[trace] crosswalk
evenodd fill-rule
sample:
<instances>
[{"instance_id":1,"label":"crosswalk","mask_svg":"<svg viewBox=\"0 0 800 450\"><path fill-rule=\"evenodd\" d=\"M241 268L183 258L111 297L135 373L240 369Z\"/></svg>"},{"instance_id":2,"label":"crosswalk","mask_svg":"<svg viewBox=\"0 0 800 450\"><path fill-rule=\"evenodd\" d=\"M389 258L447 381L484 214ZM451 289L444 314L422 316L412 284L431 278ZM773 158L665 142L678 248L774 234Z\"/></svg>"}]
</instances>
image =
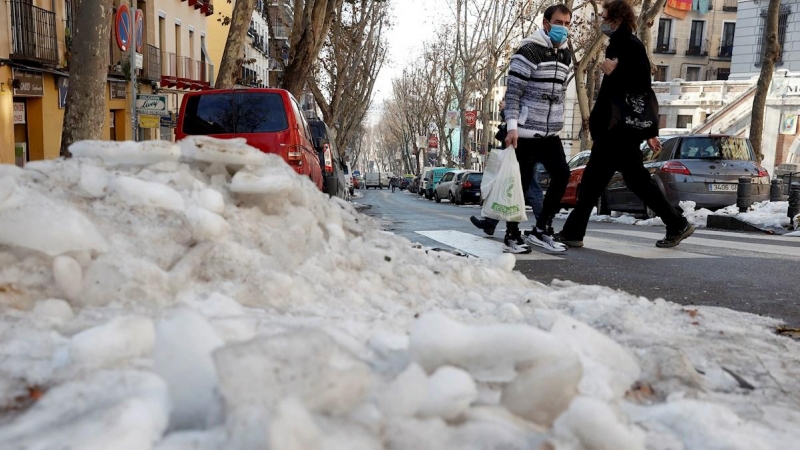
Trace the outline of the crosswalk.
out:
<instances>
[{"instance_id":1,"label":"crosswalk","mask_svg":"<svg viewBox=\"0 0 800 450\"><path fill-rule=\"evenodd\" d=\"M685 241L678 248L664 249L655 247L654 242L663 237L663 232L613 229L594 229L585 237L583 249L572 249L563 254L555 254L534 250L531 254L516 255L518 260L564 260L574 253L584 251L595 251L639 259L686 259L719 258L731 255L771 258L800 259L800 238L779 236L755 235L707 230L697 230L694 235ZM420 235L478 258L494 258L502 253L502 238L504 231L498 229L494 237L490 237L453 230L441 230L415 231Z\"/></svg>"}]
</instances>

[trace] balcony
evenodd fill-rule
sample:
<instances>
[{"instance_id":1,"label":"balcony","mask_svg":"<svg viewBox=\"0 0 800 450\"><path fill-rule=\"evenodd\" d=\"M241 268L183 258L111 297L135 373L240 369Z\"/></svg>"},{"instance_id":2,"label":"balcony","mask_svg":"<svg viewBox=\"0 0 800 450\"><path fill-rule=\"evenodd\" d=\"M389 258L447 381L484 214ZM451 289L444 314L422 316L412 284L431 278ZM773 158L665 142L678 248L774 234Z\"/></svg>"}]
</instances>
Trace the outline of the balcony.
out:
<instances>
[{"instance_id":1,"label":"balcony","mask_svg":"<svg viewBox=\"0 0 800 450\"><path fill-rule=\"evenodd\" d=\"M687 49L685 54L688 56L708 56L708 40L703 40L699 41L695 39L689 39Z\"/></svg>"},{"instance_id":2,"label":"balcony","mask_svg":"<svg viewBox=\"0 0 800 450\"><path fill-rule=\"evenodd\" d=\"M727 58L731 58L732 56L733 48L733 44L731 43L727 43L723 42L720 46L718 56L720 57Z\"/></svg>"},{"instance_id":3,"label":"balcony","mask_svg":"<svg viewBox=\"0 0 800 450\"><path fill-rule=\"evenodd\" d=\"M55 13L35 6L25 1L19 0L11 0L11 34L12 42L10 58L19 59L55 65L59 63L59 57L57 48L56 21Z\"/></svg>"},{"instance_id":4,"label":"balcony","mask_svg":"<svg viewBox=\"0 0 800 450\"><path fill-rule=\"evenodd\" d=\"M738 0L724 0L722 10L726 12L736 12L738 9Z\"/></svg>"},{"instance_id":5,"label":"balcony","mask_svg":"<svg viewBox=\"0 0 800 450\"><path fill-rule=\"evenodd\" d=\"M140 77L143 79L154 81L159 81L161 77L161 54L158 48L150 44L146 44L144 49L143 62L143 68Z\"/></svg>"},{"instance_id":6,"label":"balcony","mask_svg":"<svg viewBox=\"0 0 800 450\"><path fill-rule=\"evenodd\" d=\"M660 54L676 54L676 49L677 39L665 39L659 38L655 44L653 52Z\"/></svg>"},{"instance_id":7,"label":"balcony","mask_svg":"<svg viewBox=\"0 0 800 450\"><path fill-rule=\"evenodd\" d=\"M210 0L205 0L201 8L201 13L205 14L207 16L212 16L214 12L213 5Z\"/></svg>"},{"instance_id":8,"label":"balcony","mask_svg":"<svg viewBox=\"0 0 800 450\"><path fill-rule=\"evenodd\" d=\"M187 57L183 57L170 52L163 52L161 53L163 63L161 69L161 85L165 87L173 87L177 89L196 90L210 88L213 77L213 65L207 62L194 60Z\"/></svg>"}]
</instances>

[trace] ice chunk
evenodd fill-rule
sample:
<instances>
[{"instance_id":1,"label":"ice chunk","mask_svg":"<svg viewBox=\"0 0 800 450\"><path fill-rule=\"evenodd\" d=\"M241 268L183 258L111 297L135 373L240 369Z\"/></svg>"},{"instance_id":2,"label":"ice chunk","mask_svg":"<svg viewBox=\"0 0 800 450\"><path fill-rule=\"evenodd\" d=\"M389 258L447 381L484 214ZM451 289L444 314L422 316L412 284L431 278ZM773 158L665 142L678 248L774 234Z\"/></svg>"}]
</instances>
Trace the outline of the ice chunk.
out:
<instances>
[{"instance_id":1,"label":"ice chunk","mask_svg":"<svg viewBox=\"0 0 800 450\"><path fill-rule=\"evenodd\" d=\"M570 405L568 410L560 417L556 421L553 428L557 439L572 443L573 447L588 450L644 450L646 437L643 431L637 427L625 423L620 414L605 403L596 399L585 397L578 397ZM696 448L707 448L703 446Z\"/></svg>"},{"instance_id":2,"label":"ice chunk","mask_svg":"<svg viewBox=\"0 0 800 450\"><path fill-rule=\"evenodd\" d=\"M51 256L55 256L74 251L91 250L105 253L107 247L107 243L92 221L72 206L49 200L42 196L29 196L24 203L16 207L0 209L0 244L36 250Z\"/></svg>"},{"instance_id":3,"label":"ice chunk","mask_svg":"<svg viewBox=\"0 0 800 450\"><path fill-rule=\"evenodd\" d=\"M165 436L154 448L154 450L224 450L227 448L225 444L226 438L224 427L218 427L210 430L196 431L197 430L172 432Z\"/></svg>"},{"instance_id":4,"label":"ice chunk","mask_svg":"<svg viewBox=\"0 0 800 450\"><path fill-rule=\"evenodd\" d=\"M75 299L82 289L83 275L82 267L75 259L68 256L57 256L53 262L53 274L57 285L64 296L68 299Z\"/></svg>"},{"instance_id":5,"label":"ice chunk","mask_svg":"<svg viewBox=\"0 0 800 450\"><path fill-rule=\"evenodd\" d=\"M51 389L27 411L0 427L0 448L10 450L34 449L129 450L149 449L161 436L167 425L169 406L166 384L158 377L148 373L129 371L100 371L83 378L74 379Z\"/></svg>"},{"instance_id":6,"label":"ice chunk","mask_svg":"<svg viewBox=\"0 0 800 450\"><path fill-rule=\"evenodd\" d=\"M66 301L59 299L47 299L36 302L31 312L34 316L42 317L55 318L64 321L68 321L74 319L74 313L70 305Z\"/></svg>"},{"instance_id":7,"label":"ice chunk","mask_svg":"<svg viewBox=\"0 0 800 450\"><path fill-rule=\"evenodd\" d=\"M207 188L201 191L198 196L198 202L199 206L215 214L222 215L225 211L225 204L223 196L217 191L213 189Z\"/></svg>"},{"instance_id":8,"label":"ice chunk","mask_svg":"<svg viewBox=\"0 0 800 450\"><path fill-rule=\"evenodd\" d=\"M213 292L205 298L199 299L189 297L182 302L208 317L227 317L240 316L244 314L245 310L236 300L218 292Z\"/></svg>"},{"instance_id":9,"label":"ice chunk","mask_svg":"<svg viewBox=\"0 0 800 450\"><path fill-rule=\"evenodd\" d=\"M214 355L220 379L220 387L225 401L228 433L235 438L230 447L237 449L260 448L264 446L264 424L269 420L269 415L283 398L296 397L311 411L335 416L346 414L363 400L370 382L370 369L337 344L326 333L305 330L268 337L259 337L245 343L230 345L216 351Z\"/></svg>"},{"instance_id":10,"label":"ice chunk","mask_svg":"<svg viewBox=\"0 0 800 450\"><path fill-rule=\"evenodd\" d=\"M554 420L565 411L578 393L578 386L583 375L583 368L577 356L571 353L567 353L561 358L527 363L518 369L520 373L514 380L503 388L501 402L507 409L517 415L540 425L550 426Z\"/></svg>"},{"instance_id":11,"label":"ice chunk","mask_svg":"<svg viewBox=\"0 0 800 450\"><path fill-rule=\"evenodd\" d=\"M150 261L128 254L123 256L115 252L102 255L93 262L86 271L82 290L78 298L73 301L82 306L90 305L97 306L107 304L112 301L135 302L143 304L168 304L173 298L170 289L170 279L168 274L155 264Z\"/></svg>"},{"instance_id":12,"label":"ice chunk","mask_svg":"<svg viewBox=\"0 0 800 450\"><path fill-rule=\"evenodd\" d=\"M95 198L104 196L109 182L110 176L108 172L104 169L87 164L83 164L81 167L80 179L78 185L88 195Z\"/></svg>"},{"instance_id":13,"label":"ice chunk","mask_svg":"<svg viewBox=\"0 0 800 450\"><path fill-rule=\"evenodd\" d=\"M157 325L157 336L153 354L155 371L167 382L172 406L170 421L170 429L204 429L218 421L221 414L221 400L217 394L217 375L212 356L212 352L223 345L223 342L205 318L192 310L177 310Z\"/></svg>"},{"instance_id":14,"label":"ice chunk","mask_svg":"<svg viewBox=\"0 0 800 450\"><path fill-rule=\"evenodd\" d=\"M516 259L513 254L504 253L492 259L489 263L490 266L499 268L507 272L512 272L516 264Z\"/></svg>"},{"instance_id":15,"label":"ice chunk","mask_svg":"<svg viewBox=\"0 0 800 450\"><path fill-rule=\"evenodd\" d=\"M179 193L167 185L160 183L144 181L132 177L122 176L112 180L111 185L123 201L130 205L139 206L146 206L156 208L179 211L185 211L185 204L183 199Z\"/></svg>"},{"instance_id":16,"label":"ice chunk","mask_svg":"<svg viewBox=\"0 0 800 450\"><path fill-rule=\"evenodd\" d=\"M68 148L74 157L94 157L102 159L107 166L140 166L153 164L163 161L174 161L180 157L180 150L172 142L156 140L157 141L147 141L139 143L130 141L121 142L111 141L81 141L73 144Z\"/></svg>"},{"instance_id":17,"label":"ice chunk","mask_svg":"<svg viewBox=\"0 0 800 450\"><path fill-rule=\"evenodd\" d=\"M2 208L8 199L12 198L17 188L17 182L13 177L9 176L5 176L2 178L0 178L0 208Z\"/></svg>"},{"instance_id":18,"label":"ice chunk","mask_svg":"<svg viewBox=\"0 0 800 450\"><path fill-rule=\"evenodd\" d=\"M583 394L608 400L623 396L633 383L639 379L641 372L637 361L629 351L605 335L583 323L559 313L551 330L553 335L558 337L580 356L582 364L586 368L580 389Z\"/></svg>"},{"instance_id":19,"label":"ice chunk","mask_svg":"<svg viewBox=\"0 0 800 450\"><path fill-rule=\"evenodd\" d=\"M282 401L278 406L276 414L270 424L269 433L269 450L313 450L322 449L322 433L309 412L297 398L290 398Z\"/></svg>"},{"instance_id":20,"label":"ice chunk","mask_svg":"<svg viewBox=\"0 0 800 450\"><path fill-rule=\"evenodd\" d=\"M525 325L510 324L506 325L465 326L439 313L432 313L424 315L412 325L410 341L410 353L412 360L418 363L429 373L444 365L450 365L466 369L477 381L509 382L515 378L517 365L525 362L554 361L561 358L574 357L574 353L550 334L541 330Z\"/></svg>"},{"instance_id":21,"label":"ice chunk","mask_svg":"<svg viewBox=\"0 0 800 450\"><path fill-rule=\"evenodd\" d=\"M412 363L401 374L396 377L386 389L381 392L378 403L381 411L388 416L392 416L413 417L420 410L427 400L429 389L428 380L427 376L420 366Z\"/></svg>"},{"instance_id":22,"label":"ice chunk","mask_svg":"<svg viewBox=\"0 0 800 450\"><path fill-rule=\"evenodd\" d=\"M155 328L152 321L148 318L136 316L119 316L104 324L83 331L73 336L70 342L70 353L73 363L90 366L102 366L142 356L151 352L155 341Z\"/></svg>"},{"instance_id":23,"label":"ice chunk","mask_svg":"<svg viewBox=\"0 0 800 450\"><path fill-rule=\"evenodd\" d=\"M226 236L230 230L230 226L224 218L206 209L195 206L190 206L187 211L187 218L191 227L194 239L198 241L211 241L220 239Z\"/></svg>"},{"instance_id":24,"label":"ice chunk","mask_svg":"<svg viewBox=\"0 0 800 450\"><path fill-rule=\"evenodd\" d=\"M420 417L433 417L438 416L448 420L452 420L457 418L466 411L477 398L477 388L475 382L467 372L451 366L443 366L436 370L428 380L428 389L427 398L419 412Z\"/></svg>"},{"instance_id":25,"label":"ice chunk","mask_svg":"<svg viewBox=\"0 0 800 450\"><path fill-rule=\"evenodd\" d=\"M280 196L287 195L296 188L291 178L287 175L257 175L251 172L245 171L239 171L233 177L230 188L232 192L243 194L259 194Z\"/></svg>"},{"instance_id":26,"label":"ice chunk","mask_svg":"<svg viewBox=\"0 0 800 450\"><path fill-rule=\"evenodd\" d=\"M245 138L223 139L217 139L204 136L190 136L178 142L182 154L185 159L226 165L247 166L262 166L268 163L267 155L247 144Z\"/></svg>"}]
</instances>

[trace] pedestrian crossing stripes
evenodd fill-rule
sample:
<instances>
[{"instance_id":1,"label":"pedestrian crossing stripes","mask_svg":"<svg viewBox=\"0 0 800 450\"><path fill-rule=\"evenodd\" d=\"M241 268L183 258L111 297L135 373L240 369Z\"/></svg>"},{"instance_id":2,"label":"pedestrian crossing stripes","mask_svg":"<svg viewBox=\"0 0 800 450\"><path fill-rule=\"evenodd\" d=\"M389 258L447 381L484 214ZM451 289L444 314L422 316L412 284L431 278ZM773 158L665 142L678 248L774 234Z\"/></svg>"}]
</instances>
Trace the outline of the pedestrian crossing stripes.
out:
<instances>
[{"instance_id":1,"label":"pedestrian crossing stripes","mask_svg":"<svg viewBox=\"0 0 800 450\"><path fill-rule=\"evenodd\" d=\"M791 242L800 244L800 239L788 237L751 235L705 230L698 230L695 235L683 242L679 248L665 249L655 247L654 242L663 237L663 233L629 230L596 229L584 238L585 249L640 259L696 259L721 257L721 251L738 250L760 256L776 255L800 258L800 247L788 245ZM504 231L498 229L495 237L484 236L452 230L415 231L419 235L479 258L493 258L499 256L503 251L502 237ZM569 254L582 251L582 249L573 249L564 254L549 253L534 249L532 253L516 255L518 260L564 260ZM616 236L630 238L643 238L648 242L638 242L634 240L617 238Z\"/></svg>"}]
</instances>

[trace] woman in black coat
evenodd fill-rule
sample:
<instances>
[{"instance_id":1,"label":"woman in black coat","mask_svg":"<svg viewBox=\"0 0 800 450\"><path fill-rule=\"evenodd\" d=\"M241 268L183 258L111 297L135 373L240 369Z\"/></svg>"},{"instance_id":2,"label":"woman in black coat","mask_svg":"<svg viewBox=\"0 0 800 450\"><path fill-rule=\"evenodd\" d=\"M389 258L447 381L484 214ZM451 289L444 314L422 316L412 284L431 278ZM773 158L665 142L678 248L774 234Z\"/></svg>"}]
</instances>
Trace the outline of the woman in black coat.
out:
<instances>
[{"instance_id":1,"label":"woman in black coat","mask_svg":"<svg viewBox=\"0 0 800 450\"><path fill-rule=\"evenodd\" d=\"M591 212L615 172L620 171L628 188L667 225L666 237L656 242L657 247L674 247L694 232L694 228L677 211L668 201L643 164L643 156L640 150L641 140L645 138L656 154L662 150L658 137L658 123L654 123L643 132L615 126L612 122L612 103L625 98L627 93L643 94L651 90L651 66L646 50L641 42L633 33L636 27L636 18L631 6L623 0L611 0L604 4L601 29L610 39L606 52L606 60L599 66L604 75L598 97L590 116L590 127L593 143L590 159L582 177L577 205L570 214L561 232L554 236L556 240L569 246L581 247Z\"/></svg>"}]
</instances>

